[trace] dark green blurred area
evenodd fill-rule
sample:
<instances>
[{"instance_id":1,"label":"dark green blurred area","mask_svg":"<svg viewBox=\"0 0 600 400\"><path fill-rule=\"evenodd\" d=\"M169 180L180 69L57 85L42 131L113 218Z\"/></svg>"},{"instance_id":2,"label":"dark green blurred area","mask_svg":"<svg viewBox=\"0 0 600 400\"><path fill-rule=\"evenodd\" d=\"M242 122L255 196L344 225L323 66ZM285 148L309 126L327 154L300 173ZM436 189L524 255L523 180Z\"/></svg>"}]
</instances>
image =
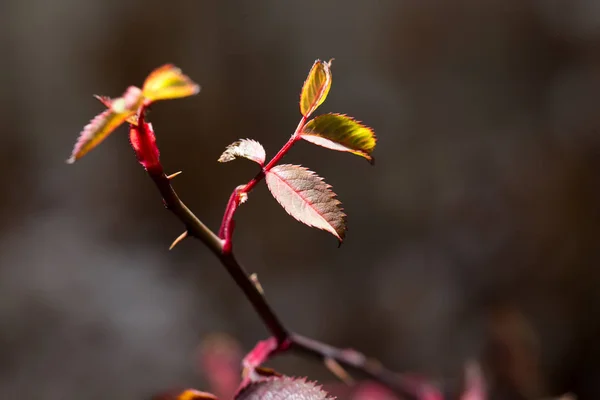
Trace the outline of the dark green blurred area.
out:
<instances>
[{"instance_id":1,"label":"dark green blurred area","mask_svg":"<svg viewBox=\"0 0 600 400\"><path fill-rule=\"evenodd\" d=\"M170 387L204 387L196 350L205 335L221 330L239 338L246 350L268 333L218 262L198 242L188 241L169 253L167 247L183 228L163 207L155 188L136 162L123 128L72 167L64 163L80 130L102 107L91 94L119 96L129 84L140 85L148 72L167 62L174 63L203 87L198 97L156 104L151 113L164 165L172 172L184 170L174 183L181 197L208 225L217 230L230 190L254 176L257 166L244 160L222 165L215 162L226 145L239 138L259 139L272 157L293 131L300 117L297 100L304 79L314 60L334 58L332 91L318 112L343 112L371 125L379 136L375 168L356 157L300 143L284 160L311 168L333 185L350 218L346 243L338 250L335 238L290 219L261 185L238 212L235 249L247 269L257 273L270 301L290 328L334 344L359 348L397 370L426 373L451 388L459 385L466 360L482 360L496 399L536 399L573 390L582 399L600 399L600 271L600 6L596 0L455 0L284 1L6 0L0 6L0 163L3 185L0 201L0 399L142 399ZM293 357L283 357L272 364L282 372L324 380L333 379L321 365Z\"/></svg>"}]
</instances>

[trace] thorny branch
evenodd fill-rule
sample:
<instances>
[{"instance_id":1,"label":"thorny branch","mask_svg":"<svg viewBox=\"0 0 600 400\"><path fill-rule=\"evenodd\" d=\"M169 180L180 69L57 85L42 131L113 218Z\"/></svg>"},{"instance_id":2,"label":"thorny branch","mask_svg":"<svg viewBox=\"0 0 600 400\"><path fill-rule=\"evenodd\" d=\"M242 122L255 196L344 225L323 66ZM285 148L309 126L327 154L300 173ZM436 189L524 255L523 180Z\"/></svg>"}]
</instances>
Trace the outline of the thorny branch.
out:
<instances>
[{"instance_id":1,"label":"thorny branch","mask_svg":"<svg viewBox=\"0 0 600 400\"><path fill-rule=\"evenodd\" d=\"M270 306L258 285L254 281L235 257L230 246L227 248L225 239L221 239L206 226L180 199L171 185L171 180L174 176L167 176L160 165L155 168L148 168L147 172L157 187L163 199L164 205L184 224L187 233L176 240L180 241L188 235L198 239L211 250L240 288L274 338L276 345L265 356L265 360L277 354L288 350L314 357L324 362L332 360L343 366L356 370L387 386L405 399L417 400L416 389L394 372L386 369L377 361L369 358L354 350L336 348L327 344L288 331ZM144 127L144 113L141 109L138 127ZM289 141L288 149L293 144L294 136ZM237 188L231 196L236 198ZM281 152L280 159L286 152ZM232 222L232 217L227 223Z\"/></svg>"}]
</instances>

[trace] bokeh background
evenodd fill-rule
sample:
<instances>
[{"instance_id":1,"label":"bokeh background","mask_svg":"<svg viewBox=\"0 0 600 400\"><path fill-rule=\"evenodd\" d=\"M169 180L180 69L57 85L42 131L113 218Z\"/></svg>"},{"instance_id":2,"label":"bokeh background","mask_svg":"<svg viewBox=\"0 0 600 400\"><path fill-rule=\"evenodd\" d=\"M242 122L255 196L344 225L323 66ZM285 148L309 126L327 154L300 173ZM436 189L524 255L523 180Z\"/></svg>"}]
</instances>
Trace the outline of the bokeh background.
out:
<instances>
[{"instance_id":1,"label":"bokeh background","mask_svg":"<svg viewBox=\"0 0 600 400\"><path fill-rule=\"evenodd\" d=\"M261 141L271 156L289 138L300 116L297 104L300 87L315 58L334 59L332 93L319 111L348 113L375 128L379 139L374 168L360 158L299 143L284 161L310 166L334 186L349 215L349 234L341 249L331 235L307 228L289 217L261 185L238 212L235 248L247 269L257 273L273 306L292 329L337 345L356 347L384 361L391 369L422 373L449 388L458 388L466 360L482 361L495 399L538 399L572 390L582 399L600 399L600 272L600 3L595 0L286 0L93 0L3 0L0 5L0 158L3 191L0 197L0 398L49 400L144 399L169 387L203 387L205 380L198 361L198 347L211 332L228 332L247 350L268 334L222 267L200 243L189 240L170 252L166 249L183 228L163 207L154 187L137 163L122 128L73 167L64 163L80 130L102 107L91 94L120 95L129 84L140 85L148 71L170 61L202 85L200 96L155 105L151 115L167 170L184 172L174 183L181 197L211 227L217 230L230 190L254 176L257 166L244 160L222 165L215 162L226 144L247 136ZM333 379L325 368L313 362L286 355L271 364L281 371L327 381Z\"/></svg>"}]
</instances>

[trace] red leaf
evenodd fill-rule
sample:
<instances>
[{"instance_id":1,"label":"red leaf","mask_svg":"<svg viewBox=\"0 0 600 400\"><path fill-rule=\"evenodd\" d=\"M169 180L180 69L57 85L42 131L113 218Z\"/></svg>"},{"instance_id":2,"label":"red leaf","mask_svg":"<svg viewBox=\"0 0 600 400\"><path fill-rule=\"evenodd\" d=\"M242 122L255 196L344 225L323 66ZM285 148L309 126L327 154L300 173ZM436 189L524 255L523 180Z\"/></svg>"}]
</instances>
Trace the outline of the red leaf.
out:
<instances>
[{"instance_id":1,"label":"red leaf","mask_svg":"<svg viewBox=\"0 0 600 400\"><path fill-rule=\"evenodd\" d=\"M266 181L270 191L275 198L290 215L306 225L327 231L337 237L340 243L343 241L346 229L346 216L341 207L341 203L336 198L336 194L330 189L330 185L326 184L323 179L311 171L303 167L295 165L277 165L267 172Z\"/></svg>"},{"instance_id":2,"label":"red leaf","mask_svg":"<svg viewBox=\"0 0 600 400\"><path fill-rule=\"evenodd\" d=\"M238 393L234 400L262 400L266 399L273 400L318 400L335 399L313 382L309 382L304 379L285 377L272 377L251 383Z\"/></svg>"},{"instance_id":3,"label":"red leaf","mask_svg":"<svg viewBox=\"0 0 600 400\"><path fill-rule=\"evenodd\" d=\"M205 339L201 346L200 360L203 372L210 386L210 390L218 397L224 399L232 399L239 386L240 376L241 371L240 364L243 355L239 343L234 339L224 334L213 334Z\"/></svg>"}]
</instances>

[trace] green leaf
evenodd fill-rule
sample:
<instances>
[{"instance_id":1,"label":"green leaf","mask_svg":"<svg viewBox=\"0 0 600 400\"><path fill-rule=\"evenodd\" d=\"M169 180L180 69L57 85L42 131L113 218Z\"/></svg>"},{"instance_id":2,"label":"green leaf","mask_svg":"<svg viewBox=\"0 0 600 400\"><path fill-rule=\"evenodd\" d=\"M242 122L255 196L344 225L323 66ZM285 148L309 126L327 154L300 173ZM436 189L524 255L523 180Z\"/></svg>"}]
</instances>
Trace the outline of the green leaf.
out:
<instances>
[{"instance_id":1,"label":"green leaf","mask_svg":"<svg viewBox=\"0 0 600 400\"><path fill-rule=\"evenodd\" d=\"M301 91L300 102L300 108L302 115L308 118L325 100L331 87L332 78L330 66L331 66L331 60L328 62L324 62L320 60L316 60L311 69Z\"/></svg>"},{"instance_id":2,"label":"green leaf","mask_svg":"<svg viewBox=\"0 0 600 400\"><path fill-rule=\"evenodd\" d=\"M372 153L376 144L376 137L372 129L366 126L352 118L342 114L337 114L331 113L318 116L307 123L300 134L301 138L317 145L334 150L339 151L349 152L360 156L366 158L369 162L373 162Z\"/></svg>"},{"instance_id":3,"label":"green leaf","mask_svg":"<svg viewBox=\"0 0 600 400\"><path fill-rule=\"evenodd\" d=\"M151 102L159 100L181 98L197 94L200 90L200 86L191 80L188 76L184 75L180 69L171 64L166 64L156 69L149 74L143 85L143 96Z\"/></svg>"},{"instance_id":4,"label":"green leaf","mask_svg":"<svg viewBox=\"0 0 600 400\"><path fill-rule=\"evenodd\" d=\"M264 148L259 142L249 139L241 139L231 144L230 144L218 159L219 162L228 162L233 160L238 157L243 157L251 160L263 166L265 161L266 155Z\"/></svg>"},{"instance_id":5,"label":"green leaf","mask_svg":"<svg viewBox=\"0 0 600 400\"><path fill-rule=\"evenodd\" d=\"M331 190L331 186L325 183L322 178L306 168L296 165L277 165L266 173L266 182L271 193L284 209L293 217L306 225L327 231L337 237L340 243L343 241L346 229L346 216L342 210L340 201L336 199L336 194Z\"/></svg>"},{"instance_id":6,"label":"green leaf","mask_svg":"<svg viewBox=\"0 0 600 400\"><path fill-rule=\"evenodd\" d=\"M114 100L111 100L109 108L94 118L89 124L85 126L78 139L75 145L70 158L66 162L73 163L82 157L99 144L120 125L134 115L143 100L140 89L134 86L130 86L123 96Z\"/></svg>"}]
</instances>

